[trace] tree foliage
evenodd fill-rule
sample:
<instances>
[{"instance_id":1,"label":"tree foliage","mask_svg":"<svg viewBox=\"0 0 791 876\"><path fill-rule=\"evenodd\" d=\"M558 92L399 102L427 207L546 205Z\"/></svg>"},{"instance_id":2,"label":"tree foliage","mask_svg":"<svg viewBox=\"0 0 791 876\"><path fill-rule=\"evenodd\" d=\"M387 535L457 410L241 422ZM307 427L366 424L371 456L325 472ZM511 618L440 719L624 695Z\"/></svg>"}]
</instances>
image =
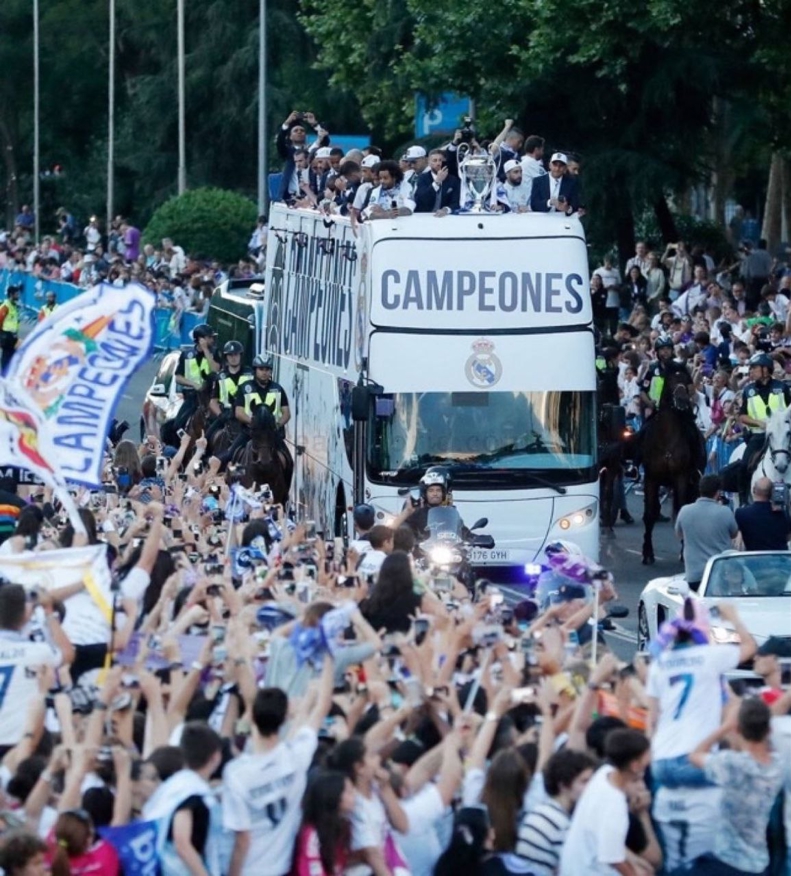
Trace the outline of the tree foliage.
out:
<instances>
[{"instance_id":1,"label":"tree foliage","mask_svg":"<svg viewBox=\"0 0 791 876\"><path fill-rule=\"evenodd\" d=\"M791 0L771 0L768 4L739 0L724 5L714 0L656 0L637 6L627 0L579 0L563 10L545 0L502 0L497 4L459 4L450 0L366 0L364 25L350 34L344 0L301 0L306 28L320 44L319 63L330 72L331 81L365 96L361 109L370 123L385 122L391 135L403 130L406 107L416 89L434 96L449 90L467 94L475 100L480 128L492 135L509 116L528 133L542 133L550 147L579 152L584 160L584 191L591 216L590 237L617 241L627 250L633 241L634 216L654 208L664 237L677 234L665 199L710 174L723 152L722 137L740 138L725 150L729 161L748 149L765 156L767 142L782 140L788 121L787 63L783 63L781 96L771 93L783 43L775 37L788 22ZM401 24L381 55L377 55L397 13ZM715 106L726 106L732 125L726 130L718 122Z\"/></svg>"},{"instance_id":2,"label":"tree foliage","mask_svg":"<svg viewBox=\"0 0 791 876\"><path fill-rule=\"evenodd\" d=\"M232 262L245 255L248 241L257 216L256 206L251 200L235 193L214 188L197 188L168 200L154 213L143 234L143 241L158 246L164 237L170 237L187 251L196 255L216 258L223 262Z\"/></svg>"}]
</instances>

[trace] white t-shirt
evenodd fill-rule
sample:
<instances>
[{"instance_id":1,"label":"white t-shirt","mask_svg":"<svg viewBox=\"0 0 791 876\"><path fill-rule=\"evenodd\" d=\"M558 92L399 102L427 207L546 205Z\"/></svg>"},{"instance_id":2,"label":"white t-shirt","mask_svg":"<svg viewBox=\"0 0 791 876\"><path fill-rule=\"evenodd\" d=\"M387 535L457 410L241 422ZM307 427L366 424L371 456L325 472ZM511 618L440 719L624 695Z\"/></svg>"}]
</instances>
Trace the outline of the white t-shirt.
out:
<instances>
[{"instance_id":1,"label":"white t-shirt","mask_svg":"<svg viewBox=\"0 0 791 876\"><path fill-rule=\"evenodd\" d=\"M670 872L689 864L696 858L713 850L714 845L715 827L719 818L719 809L722 790L718 787L694 787L672 788L660 786L654 798L652 814L661 831L665 870Z\"/></svg>"},{"instance_id":2,"label":"white t-shirt","mask_svg":"<svg viewBox=\"0 0 791 876\"><path fill-rule=\"evenodd\" d=\"M290 741L281 743L268 753L243 755L228 764L223 775L223 827L229 831L250 831L250 847L242 869L242 876L282 876L290 871L295 841L301 821L301 803L307 781L307 772L318 744L317 734L312 728L302 727Z\"/></svg>"},{"instance_id":3,"label":"white t-shirt","mask_svg":"<svg viewBox=\"0 0 791 876\"><path fill-rule=\"evenodd\" d=\"M74 645L103 644L108 642L110 637L110 626L101 610L87 588L68 598L65 603L66 612L62 626L65 634ZM134 567L120 584L122 598L140 600L150 582L150 575L138 567ZM113 596L102 580L97 580L96 584L103 594L108 605L112 606Z\"/></svg>"},{"instance_id":4,"label":"white t-shirt","mask_svg":"<svg viewBox=\"0 0 791 876\"><path fill-rule=\"evenodd\" d=\"M409 831L405 834L395 831L399 847L403 853L413 876L432 876L436 863L443 851L436 827L437 823L442 817L445 811L440 793L435 784L429 783L422 788L412 797L400 802L409 822Z\"/></svg>"},{"instance_id":5,"label":"white t-shirt","mask_svg":"<svg viewBox=\"0 0 791 876\"><path fill-rule=\"evenodd\" d=\"M358 574L363 581L370 575L377 576L387 554L381 551L373 549L369 543L368 549L363 555L357 569Z\"/></svg>"},{"instance_id":6,"label":"white t-shirt","mask_svg":"<svg viewBox=\"0 0 791 876\"><path fill-rule=\"evenodd\" d=\"M656 731L652 740L652 756L654 760L677 757L691 753L700 742L720 726L723 701L723 674L737 667L739 662L739 649L738 645L707 644L685 646L665 651L650 665L646 693L659 701L659 713Z\"/></svg>"},{"instance_id":7,"label":"white t-shirt","mask_svg":"<svg viewBox=\"0 0 791 876\"><path fill-rule=\"evenodd\" d=\"M561 855L559 876L611 876L618 872L611 864L624 862L626 858L626 839L629 823L627 798L623 792L611 784L609 777L614 770L613 766L605 765L598 769L586 787L575 808Z\"/></svg>"},{"instance_id":8,"label":"white t-shirt","mask_svg":"<svg viewBox=\"0 0 791 876\"><path fill-rule=\"evenodd\" d=\"M43 665L56 666L56 654L47 643L27 641L20 633L6 630L0 632L0 746L16 745L21 739L24 732L30 703L39 697L38 682L35 677L27 677L25 669Z\"/></svg>"},{"instance_id":9,"label":"white t-shirt","mask_svg":"<svg viewBox=\"0 0 791 876\"><path fill-rule=\"evenodd\" d=\"M389 833L390 828L385 808L376 792L369 799L358 792L356 796L354 809L352 815L352 828L351 851L356 851L367 848L383 849ZM373 872L368 864L359 864L347 868L345 876L368 876ZM400 852L400 844L396 844Z\"/></svg>"}]
</instances>

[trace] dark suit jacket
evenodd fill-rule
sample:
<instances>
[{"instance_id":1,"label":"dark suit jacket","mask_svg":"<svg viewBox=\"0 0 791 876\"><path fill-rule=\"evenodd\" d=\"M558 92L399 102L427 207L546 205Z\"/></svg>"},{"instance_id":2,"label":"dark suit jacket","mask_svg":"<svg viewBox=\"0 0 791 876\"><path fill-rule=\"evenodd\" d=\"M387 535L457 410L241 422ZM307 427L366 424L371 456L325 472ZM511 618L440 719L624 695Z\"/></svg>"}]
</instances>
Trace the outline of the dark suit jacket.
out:
<instances>
[{"instance_id":1,"label":"dark suit jacket","mask_svg":"<svg viewBox=\"0 0 791 876\"><path fill-rule=\"evenodd\" d=\"M549 212L550 183L551 175L545 174L532 180L531 209L535 212ZM579 186L576 178L566 174L561 181L559 196L565 197L570 212L576 212L579 208Z\"/></svg>"},{"instance_id":2,"label":"dark suit jacket","mask_svg":"<svg viewBox=\"0 0 791 876\"><path fill-rule=\"evenodd\" d=\"M282 124L278 130L276 141L276 147L278 154L284 161L280 190L278 194L278 200L287 200L289 196L289 186L292 180L295 167L294 156L295 147L288 138L289 129L284 129ZM329 135L325 135L321 140L314 144L315 148L328 145L330 141ZM301 197L301 192L297 192L297 197ZM311 181L315 175L311 173ZM303 148L308 149L307 144Z\"/></svg>"},{"instance_id":3,"label":"dark suit jacket","mask_svg":"<svg viewBox=\"0 0 791 876\"><path fill-rule=\"evenodd\" d=\"M416 204L415 213L433 213L436 208L436 197L437 193L433 187L433 176L430 172L420 173L415 190L414 199ZM456 177L449 174L441 186L439 208L449 207L451 211L459 209L460 193L460 180Z\"/></svg>"}]
</instances>

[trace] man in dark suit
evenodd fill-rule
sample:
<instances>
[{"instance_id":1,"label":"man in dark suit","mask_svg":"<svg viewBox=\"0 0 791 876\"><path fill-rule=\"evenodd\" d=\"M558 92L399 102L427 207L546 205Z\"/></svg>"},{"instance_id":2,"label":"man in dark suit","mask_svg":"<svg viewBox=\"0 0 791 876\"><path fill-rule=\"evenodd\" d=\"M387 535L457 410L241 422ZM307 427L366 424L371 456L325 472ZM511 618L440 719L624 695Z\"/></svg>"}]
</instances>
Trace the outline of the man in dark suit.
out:
<instances>
[{"instance_id":1,"label":"man in dark suit","mask_svg":"<svg viewBox=\"0 0 791 876\"><path fill-rule=\"evenodd\" d=\"M535 212L560 212L570 216L579 209L579 186L577 178L567 174L568 159L564 153L554 153L550 159L550 172L533 180L531 199L531 210Z\"/></svg>"},{"instance_id":2,"label":"man in dark suit","mask_svg":"<svg viewBox=\"0 0 791 876\"><path fill-rule=\"evenodd\" d=\"M459 208L460 196L460 180L456 177L450 175L444 152L439 149L435 149L430 152L428 157L429 165L427 170L419 175L415 190L414 200L416 205L415 213L433 213L437 215L445 215Z\"/></svg>"},{"instance_id":3,"label":"man in dark suit","mask_svg":"<svg viewBox=\"0 0 791 876\"><path fill-rule=\"evenodd\" d=\"M313 113L304 113L293 111L278 130L276 141L276 146L278 154L284 163L278 200L291 200L300 197L299 182L299 177L295 163L295 151L307 149L306 139L307 135L306 124L316 128L317 140L308 149L308 162L317 148L329 144L329 135L317 121Z\"/></svg>"}]
</instances>

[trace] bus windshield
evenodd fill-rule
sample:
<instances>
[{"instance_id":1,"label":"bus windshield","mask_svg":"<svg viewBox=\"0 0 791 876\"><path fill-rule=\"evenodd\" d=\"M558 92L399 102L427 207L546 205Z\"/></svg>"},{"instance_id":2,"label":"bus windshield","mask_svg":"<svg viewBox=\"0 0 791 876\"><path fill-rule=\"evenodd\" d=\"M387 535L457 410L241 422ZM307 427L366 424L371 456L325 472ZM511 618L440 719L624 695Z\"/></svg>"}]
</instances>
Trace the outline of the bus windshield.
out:
<instances>
[{"instance_id":1,"label":"bus windshield","mask_svg":"<svg viewBox=\"0 0 791 876\"><path fill-rule=\"evenodd\" d=\"M449 467L456 483L482 481L497 474L509 474L515 486L535 485L528 475L532 472L553 483L580 483L591 479L596 455L595 404L593 391L566 391L526 392L461 392L393 393L377 398L369 433L368 466L371 479L414 483L420 472L431 465L443 464Z\"/></svg>"}]
</instances>

